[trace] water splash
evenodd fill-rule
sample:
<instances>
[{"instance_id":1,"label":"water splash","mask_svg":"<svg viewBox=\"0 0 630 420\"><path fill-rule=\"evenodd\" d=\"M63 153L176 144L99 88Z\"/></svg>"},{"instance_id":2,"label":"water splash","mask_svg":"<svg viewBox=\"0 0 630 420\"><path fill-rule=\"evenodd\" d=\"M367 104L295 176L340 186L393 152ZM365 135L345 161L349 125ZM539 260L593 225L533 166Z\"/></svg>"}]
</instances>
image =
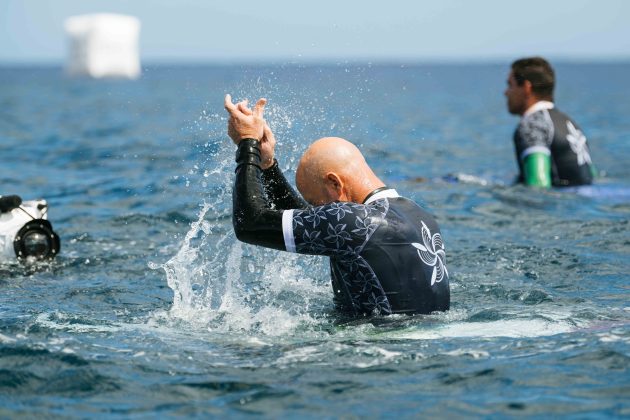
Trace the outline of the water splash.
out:
<instances>
[{"instance_id":1,"label":"water splash","mask_svg":"<svg viewBox=\"0 0 630 420\"><path fill-rule=\"evenodd\" d=\"M153 315L169 323L184 323L188 326L217 332L275 336L288 335L300 328L309 329L326 317L318 314L324 313L332 300L327 271L320 257L299 257L286 253L241 244L234 236L229 219L233 174L233 159L234 147L225 135L226 116L204 112L194 124L208 128L210 139L202 148L202 162L194 164L188 174L187 189L196 176L200 179L199 185L207 196L208 185L213 194L202 202L196 220L192 222L176 253L165 263L149 263L149 268L165 270L167 283L173 292L173 302L169 311ZM266 116L278 138L278 145L288 157L288 170L296 163L292 156L298 156L304 146L294 141L282 144L281 140L291 128L293 119L287 109L273 103L267 109ZM256 91L264 90L255 86Z\"/></svg>"},{"instance_id":2,"label":"water splash","mask_svg":"<svg viewBox=\"0 0 630 420\"><path fill-rule=\"evenodd\" d=\"M289 334L302 326L312 326L321 321L322 317L310 311L321 311L322 302L330 301L330 290L326 283L304 275L303 267L293 255L250 247L246 250L244 245L236 241L231 231L221 234L214 233L212 224L205 219L212 206L208 203L204 203L195 221L185 236L177 253L164 264L149 263L149 267L155 269L162 268L166 274L167 283L173 292L173 303L168 312L157 315L172 321L182 321L192 326L219 332L235 332L276 336Z\"/></svg>"}]
</instances>

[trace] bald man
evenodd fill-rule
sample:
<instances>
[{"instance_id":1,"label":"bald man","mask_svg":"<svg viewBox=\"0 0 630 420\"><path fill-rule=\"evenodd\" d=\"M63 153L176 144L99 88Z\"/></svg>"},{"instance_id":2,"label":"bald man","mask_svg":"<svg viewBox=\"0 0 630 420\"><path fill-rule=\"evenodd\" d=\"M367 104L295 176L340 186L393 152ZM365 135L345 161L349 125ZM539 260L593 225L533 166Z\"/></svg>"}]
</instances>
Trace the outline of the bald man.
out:
<instances>
[{"instance_id":1,"label":"bald man","mask_svg":"<svg viewBox=\"0 0 630 420\"><path fill-rule=\"evenodd\" d=\"M300 160L296 175L296 183L302 197L296 193L281 172L275 159L275 137L263 118L265 99L260 99L251 110L245 101L233 104L230 95L226 95L225 107L229 114L228 134L238 147L236 155L236 176L233 197L233 223L237 238L243 242L290 252L329 256L335 304L341 311L355 316L428 313L448 310L450 303L449 276L445 264L444 246L439 228L433 217L412 201L402 197L393 189L387 187L371 170L358 148L346 140L335 137L322 138L312 143Z\"/></svg>"}]
</instances>

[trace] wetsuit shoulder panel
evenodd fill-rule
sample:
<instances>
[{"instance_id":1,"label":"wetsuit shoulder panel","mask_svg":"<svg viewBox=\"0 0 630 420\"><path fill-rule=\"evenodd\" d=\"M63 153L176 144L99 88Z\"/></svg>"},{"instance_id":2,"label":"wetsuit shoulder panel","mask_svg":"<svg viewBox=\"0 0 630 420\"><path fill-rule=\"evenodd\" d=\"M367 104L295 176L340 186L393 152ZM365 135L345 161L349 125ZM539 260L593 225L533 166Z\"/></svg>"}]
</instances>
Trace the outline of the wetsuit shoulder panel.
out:
<instances>
[{"instance_id":1,"label":"wetsuit shoulder panel","mask_svg":"<svg viewBox=\"0 0 630 420\"><path fill-rule=\"evenodd\" d=\"M549 149L551 145L554 134L554 126L549 114L548 110L541 110L523 117L519 125L515 138L516 147L519 155L519 159L524 159L528 154L536 152L549 153Z\"/></svg>"},{"instance_id":2,"label":"wetsuit shoulder panel","mask_svg":"<svg viewBox=\"0 0 630 420\"><path fill-rule=\"evenodd\" d=\"M351 257L359 254L369 238L377 228L387 212L388 200L380 200L368 205L349 202L336 202L303 210L293 210L291 216L292 225L290 231L287 224L287 234L289 238L295 245L295 252L306 254L335 256L340 257Z\"/></svg>"}]
</instances>

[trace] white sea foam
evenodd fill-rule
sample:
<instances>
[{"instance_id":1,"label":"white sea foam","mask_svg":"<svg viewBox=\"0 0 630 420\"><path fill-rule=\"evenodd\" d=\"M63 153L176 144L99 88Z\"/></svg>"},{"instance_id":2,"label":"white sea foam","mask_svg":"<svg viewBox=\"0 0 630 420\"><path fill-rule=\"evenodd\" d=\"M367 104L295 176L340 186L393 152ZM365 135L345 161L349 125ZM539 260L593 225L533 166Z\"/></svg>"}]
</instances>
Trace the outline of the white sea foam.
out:
<instances>
[{"instance_id":1,"label":"white sea foam","mask_svg":"<svg viewBox=\"0 0 630 420\"><path fill-rule=\"evenodd\" d=\"M120 330L121 326L115 323L101 323L97 324L89 323L82 323L73 315L66 314L59 311L53 312L46 312L38 314L35 319L36 324L52 330L57 330L70 331L78 333L95 332L115 332Z\"/></svg>"},{"instance_id":2,"label":"white sea foam","mask_svg":"<svg viewBox=\"0 0 630 420\"><path fill-rule=\"evenodd\" d=\"M0 343L13 343L17 341L15 338L12 338L2 334L0 334Z\"/></svg>"},{"instance_id":3,"label":"white sea foam","mask_svg":"<svg viewBox=\"0 0 630 420\"><path fill-rule=\"evenodd\" d=\"M541 319L510 319L504 320L477 322L460 322L431 327L430 329L416 328L409 330L387 334L389 338L424 340L429 340L447 338L462 338L460 337L481 338L506 337L517 338L548 336L574 331L576 328L573 324L567 321L549 321Z\"/></svg>"}]
</instances>

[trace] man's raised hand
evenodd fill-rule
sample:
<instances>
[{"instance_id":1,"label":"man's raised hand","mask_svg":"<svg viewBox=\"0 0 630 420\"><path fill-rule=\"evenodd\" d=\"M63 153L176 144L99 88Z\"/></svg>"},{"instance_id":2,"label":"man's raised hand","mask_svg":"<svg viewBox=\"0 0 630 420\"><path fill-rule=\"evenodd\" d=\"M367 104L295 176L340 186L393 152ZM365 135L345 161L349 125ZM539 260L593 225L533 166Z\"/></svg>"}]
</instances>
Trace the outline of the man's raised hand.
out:
<instances>
[{"instance_id":1,"label":"man's raised hand","mask_svg":"<svg viewBox=\"0 0 630 420\"><path fill-rule=\"evenodd\" d=\"M265 123L263 117L266 99L262 98L258 100L251 111L247 106L247 101L243 101L235 105L232 102L231 95L227 94L225 97L224 106L230 116L228 123L228 134L237 145L242 140L248 138L255 139L260 141L264 136L264 129Z\"/></svg>"}]
</instances>

